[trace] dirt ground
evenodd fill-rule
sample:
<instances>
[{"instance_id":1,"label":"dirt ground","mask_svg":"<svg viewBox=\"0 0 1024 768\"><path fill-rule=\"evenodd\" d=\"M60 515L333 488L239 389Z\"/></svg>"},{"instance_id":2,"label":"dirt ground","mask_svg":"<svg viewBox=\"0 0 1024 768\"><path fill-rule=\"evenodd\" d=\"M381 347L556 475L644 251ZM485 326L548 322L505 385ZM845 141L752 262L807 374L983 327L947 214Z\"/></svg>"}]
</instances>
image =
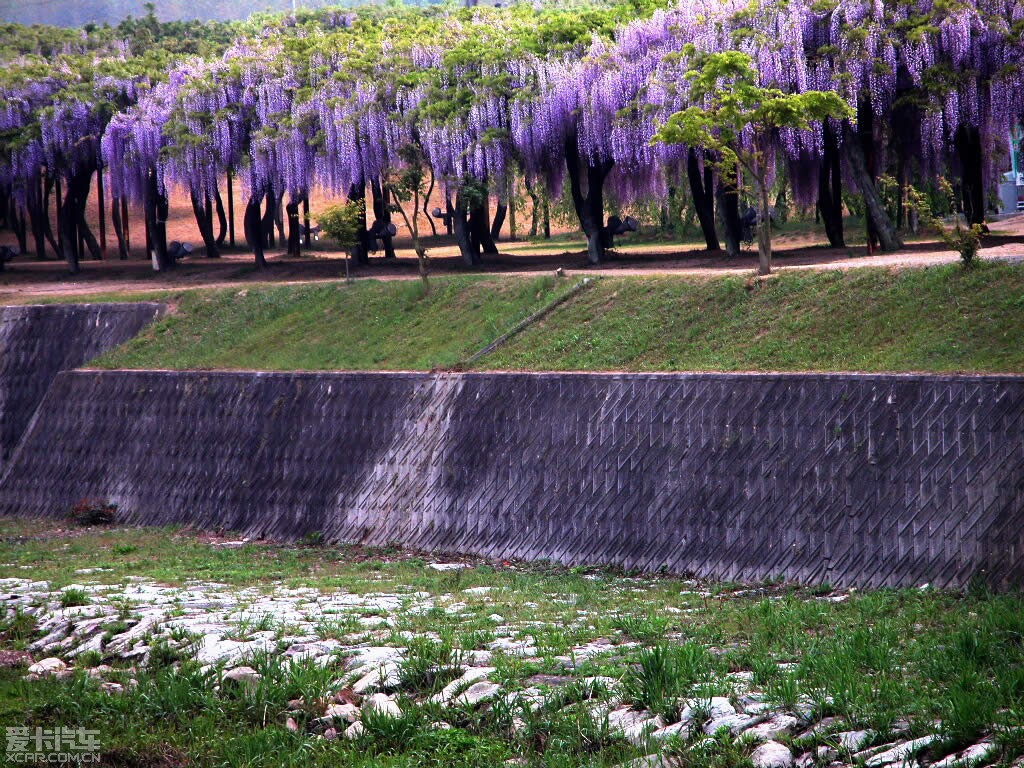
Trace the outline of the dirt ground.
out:
<instances>
[{"instance_id":1,"label":"dirt ground","mask_svg":"<svg viewBox=\"0 0 1024 768\"><path fill-rule=\"evenodd\" d=\"M132 259L119 261L112 227L107 226L107 253L103 261L85 260L78 275L70 276L63 261L21 256L8 263L0 276L0 303L21 303L64 295L211 287L260 282L285 283L340 279L345 271L343 254L324 243L315 243L300 259L288 258L281 247L268 250L269 268L258 271L242 237L240 215L236 220L236 249L225 248L220 259L206 259L186 194L173 194L168 226L168 239L194 243L194 253L169 273L155 274L145 253L144 229L138 211L131 211ZM557 231L555 240L509 240L507 223L496 256L485 257L483 266L471 270L462 263L453 238L443 235L427 238L432 275L482 273L527 274L563 269L568 273L589 274L644 275L666 273L700 275L749 272L757 266L756 248L750 246L737 260L702 249L697 243L630 242L630 237L620 238L612 260L598 268L587 265L583 241ZM925 266L955 261L959 256L936 239L910 243L899 253L868 255L863 245L838 250L821 246L822 233L781 230L774 236L774 266L778 269L842 269L872 266ZM387 259L372 254L369 265L351 268L354 278L416 279L418 266L407 239L396 237L397 258ZM983 241L982 258L1024 259L1024 214L993 223L992 234ZM1 231L0 245L15 245L11 232ZM98 235L95 204L90 206L93 232ZM527 211L519 212L520 232L527 221Z\"/></svg>"}]
</instances>

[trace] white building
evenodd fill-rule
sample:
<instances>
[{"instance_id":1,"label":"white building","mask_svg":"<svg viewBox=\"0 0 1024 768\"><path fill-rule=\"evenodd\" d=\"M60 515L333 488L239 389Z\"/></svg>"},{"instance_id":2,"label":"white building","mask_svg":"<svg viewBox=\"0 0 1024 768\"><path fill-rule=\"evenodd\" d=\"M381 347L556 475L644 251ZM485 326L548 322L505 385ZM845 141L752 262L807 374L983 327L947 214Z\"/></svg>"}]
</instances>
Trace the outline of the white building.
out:
<instances>
[{"instance_id":1,"label":"white building","mask_svg":"<svg viewBox=\"0 0 1024 768\"><path fill-rule=\"evenodd\" d=\"M1011 131L1009 138L1011 150L1010 154L1011 166L1010 170L1004 174L1004 178L1000 185L999 192L1002 213L1024 212L1024 131L1018 126Z\"/></svg>"}]
</instances>

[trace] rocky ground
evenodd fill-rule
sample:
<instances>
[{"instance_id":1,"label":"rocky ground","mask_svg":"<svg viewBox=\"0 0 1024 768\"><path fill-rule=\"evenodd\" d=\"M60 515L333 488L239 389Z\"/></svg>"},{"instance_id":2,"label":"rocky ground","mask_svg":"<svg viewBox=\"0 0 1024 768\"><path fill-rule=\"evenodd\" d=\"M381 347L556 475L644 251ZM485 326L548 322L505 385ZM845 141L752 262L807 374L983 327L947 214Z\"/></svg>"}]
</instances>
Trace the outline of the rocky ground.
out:
<instances>
[{"instance_id":1,"label":"rocky ground","mask_svg":"<svg viewBox=\"0 0 1024 768\"><path fill-rule=\"evenodd\" d=\"M265 711L266 724L313 743L388 744L402 728L487 733L508 746L501 755L507 764L749 766L753 768L931 766L1024 765L1020 732L1010 725L1019 712L966 736L912 713L885 721L837 702L833 694L798 683L802 658L759 660L743 668L742 642L700 643L651 620L619 616L611 633L599 613L580 607L568 628L573 642L552 643L550 622L525 617L545 615L551 606L525 600L525 613L507 620L503 586L476 586L445 592L406 590L353 592L309 586L236 586L203 580L168 586L138 575L116 583L96 583L104 569L87 568L74 571L75 582L60 587L27 577L0 578L0 604L8 634L18 624L26 641L0 661L17 670L23 686L86 686L95 694L128 699L161 690L160 675L191 675L215 697L262 704L278 701L276 711ZM677 583L687 608L662 604L660 613L681 620L720 597L693 581ZM573 732L569 762L551 761L550 742L565 721ZM618 577L614 589L641 600L652 581ZM774 591L734 589L726 597L783 601ZM831 592L804 598L825 607L848 602L851 593ZM437 574L471 568L467 563L431 563L421 566ZM574 595L551 593L545 599L572 608ZM286 690L306 692L283 702ZM459 626L473 627L461 635L448 630Z\"/></svg>"}]
</instances>

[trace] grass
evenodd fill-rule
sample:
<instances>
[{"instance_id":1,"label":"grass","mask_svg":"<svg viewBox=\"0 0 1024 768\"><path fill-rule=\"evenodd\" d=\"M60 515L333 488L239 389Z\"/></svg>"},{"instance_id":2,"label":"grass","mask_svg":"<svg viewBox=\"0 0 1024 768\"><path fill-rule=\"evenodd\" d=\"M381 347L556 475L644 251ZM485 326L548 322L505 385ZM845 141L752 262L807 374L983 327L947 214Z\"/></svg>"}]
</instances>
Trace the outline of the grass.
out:
<instances>
[{"instance_id":1,"label":"grass","mask_svg":"<svg viewBox=\"0 0 1024 768\"><path fill-rule=\"evenodd\" d=\"M408 642L406 656L401 672L401 684L405 688L420 692L435 693L461 674L460 668L462 663L461 653L448 642L437 642L423 636L415 636Z\"/></svg>"},{"instance_id":2,"label":"grass","mask_svg":"<svg viewBox=\"0 0 1024 768\"><path fill-rule=\"evenodd\" d=\"M277 654L262 654L248 661L264 677L252 692L219 693L191 661L195 637L184 631L153 641L148 667L115 673L140 681L119 697L100 693L81 673L71 681L22 684L17 670L0 670L0 725L82 725L99 728L113 764L163 764L159 755L186 756L196 765L491 766L520 755L537 765L610 767L644 753L588 714L592 706L613 696L663 715L676 715L681 701L735 693L728 674L746 671L767 700L794 712L812 706L819 716L839 716L849 728L874 728L877 744L893 738L898 721L907 720L912 736L935 732L934 720L942 720L943 747L950 751L992 734L1003 746L1003 764L1024 753L1024 600L1020 594L948 593L926 590L890 590L836 595L780 583L748 587L732 584L702 585L673 578L639 577L604 570L479 563L461 570L440 572L426 567L427 559L391 550L249 544L237 550L220 547L216 539L173 529L55 529L35 522L0 520L0 576L50 580L57 595L83 577L74 571L87 566L111 569L89 575L90 581L119 584L140 576L182 586L197 578L226 584L224 590L282 585L398 596L397 609L373 609L374 615L392 620L392 629L374 631L340 613L333 627L348 645L356 639L408 648L401 671L403 719L368 723L369 736L357 743L317 741L288 732L279 716L292 697L324 698L340 670L306 662L285 666ZM533 687L536 674L571 680L536 709L500 703L491 708L444 710L411 700L436 691L459 674L460 654L494 639L494 613L519 634L536 638L537 659L494 654L492 679L512 691ZM753 746L705 742L706 762L687 750L679 752L683 762L741 768ZM34 635L28 613L13 612L0 626L0 649L25 647ZM567 670L562 661L576 645L610 638L606 650ZM262 617L243 613L230 630L239 637L272 627ZM139 606L114 599L109 631L124 631L124 618ZM414 592L428 593L435 602L430 611L408 610ZM582 681L593 674L612 678L612 687ZM112 759L128 752L146 756L139 762ZM440 718L451 724L449 731L429 727ZM463 591L481 585L492 588L485 593ZM92 656L77 666L94 666L100 659Z\"/></svg>"},{"instance_id":3,"label":"grass","mask_svg":"<svg viewBox=\"0 0 1024 768\"><path fill-rule=\"evenodd\" d=\"M102 367L197 369L214 368L289 370L424 370L458 363L569 287L551 277L522 280L479 278L435 279L426 295L418 282L365 280L350 284L341 283L182 292L176 313L155 324L134 340L96 362Z\"/></svg>"},{"instance_id":4,"label":"grass","mask_svg":"<svg viewBox=\"0 0 1024 768\"><path fill-rule=\"evenodd\" d=\"M65 608L71 607L84 606L90 603L88 592L80 588L67 588L60 593L60 605Z\"/></svg>"},{"instance_id":5,"label":"grass","mask_svg":"<svg viewBox=\"0 0 1024 768\"><path fill-rule=\"evenodd\" d=\"M704 370L1002 372L1024 372L1024 264L982 263L967 271L954 264L929 268L783 272L762 283L740 276L700 277L687 276L605 277L477 363L479 369L678 371ZM452 367L567 289L572 281L507 276L479 278L436 278L427 296L416 282L393 281L188 291L179 294L176 312L95 363L102 367L191 369L420 370Z\"/></svg>"},{"instance_id":6,"label":"grass","mask_svg":"<svg viewBox=\"0 0 1024 768\"><path fill-rule=\"evenodd\" d=\"M1015 341L1024 335L1024 265L984 264L967 272L956 265L902 270L870 269L826 272L792 271L757 284L737 276L702 279L655 277L606 279L480 362L487 369L621 370L642 371L701 370L1024 372L1024 347Z\"/></svg>"},{"instance_id":7,"label":"grass","mask_svg":"<svg viewBox=\"0 0 1024 768\"><path fill-rule=\"evenodd\" d=\"M635 667L628 672L623 681L623 688L626 700L638 709L642 708L664 717L669 723L677 720L682 702L694 693L694 686L700 682L710 682L714 664L705 646L691 642L687 642L679 645L659 644L641 651Z\"/></svg>"}]
</instances>

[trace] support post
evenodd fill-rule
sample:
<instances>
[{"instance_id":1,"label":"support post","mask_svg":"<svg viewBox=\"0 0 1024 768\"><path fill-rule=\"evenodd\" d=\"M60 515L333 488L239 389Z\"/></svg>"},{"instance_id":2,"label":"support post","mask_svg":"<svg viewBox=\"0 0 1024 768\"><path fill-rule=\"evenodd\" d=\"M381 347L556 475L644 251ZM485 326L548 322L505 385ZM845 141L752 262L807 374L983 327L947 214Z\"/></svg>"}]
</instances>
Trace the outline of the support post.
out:
<instances>
[{"instance_id":1,"label":"support post","mask_svg":"<svg viewBox=\"0 0 1024 768\"><path fill-rule=\"evenodd\" d=\"M106 237L105 214L103 171L104 165L100 162L97 167L97 184L98 206L98 221L101 253L105 257L107 249Z\"/></svg>"},{"instance_id":2,"label":"support post","mask_svg":"<svg viewBox=\"0 0 1024 768\"><path fill-rule=\"evenodd\" d=\"M309 248L311 244L311 235L310 212L308 194L303 196L302 202L303 222L303 241L304 247Z\"/></svg>"},{"instance_id":3,"label":"support post","mask_svg":"<svg viewBox=\"0 0 1024 768\"><path fill-rule=\"evenodd\" d=\"M229 243L233 249L235 246L235 231L234 216L233 193L233 175L230 167L227 171L227 196Z\"/></svg>"},{"instance_id":4,"label":"support post","mask_svg":"<svg viewBox=\"0 0 1024 768\"><path fill-rule=\"evenodd\" d=\"M130 256L131 245L130 238L130 230L128 214L129 211L126 197L121 197L121 209L123 229L124 233L125 251L128 256Z\"/></svg>"},{"instance_id":5,"label":"support post","mask_svg":"<svg viewBox=\"0 0 1024 768\"><path fill-rule=\"evenodd\" d=\"M61 177L59 173L54 174L56 202L57 245L59 253L63 253L63 231L61 226L62 220L62 208L63 210Z\"/></svg>"}]
</instances>

